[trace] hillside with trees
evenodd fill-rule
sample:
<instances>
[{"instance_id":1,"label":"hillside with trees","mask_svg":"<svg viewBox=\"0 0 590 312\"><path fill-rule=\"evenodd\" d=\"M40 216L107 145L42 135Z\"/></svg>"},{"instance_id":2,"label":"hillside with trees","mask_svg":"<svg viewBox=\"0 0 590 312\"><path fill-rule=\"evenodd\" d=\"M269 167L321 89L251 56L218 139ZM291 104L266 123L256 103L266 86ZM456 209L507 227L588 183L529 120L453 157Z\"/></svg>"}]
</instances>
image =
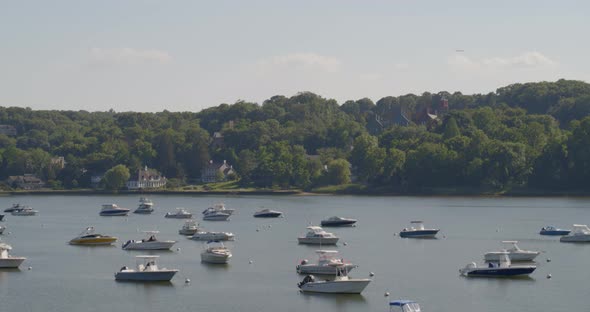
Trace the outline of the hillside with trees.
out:
<instances>
[{"instance_id":1,"label":"hillside with trees","mask_svg":"<svg viewBox=\"0 0 590 312\"><path fill-rule=\"evenodd\" d=\"M469 94L443 92L389 96L374 102L367 98L341 103L306 91L291 97L274 96L260 104L241 101L208 108L198 112L164 112L152 113L126 112L40 111L15 107L0 107L0 181L12 176L34 174L55 189L90 188L92 175L108 173L106 188L121 188L122 182L129 174L145 166L157 169L170 180L170 187L198 184L204 167L211 161L225 161L233 166L235 183L244 187L311 190L328 185L357 185L368 191L387 193L427 193L434 189L477 189L501 192L516 188L558 191L588 191L590 174L590 85L582 81L560 80L556 82L513 84L487 94ZM65 161L65 166L57 166L54 159L61 156Z\"/></svg>"}]
</instances>

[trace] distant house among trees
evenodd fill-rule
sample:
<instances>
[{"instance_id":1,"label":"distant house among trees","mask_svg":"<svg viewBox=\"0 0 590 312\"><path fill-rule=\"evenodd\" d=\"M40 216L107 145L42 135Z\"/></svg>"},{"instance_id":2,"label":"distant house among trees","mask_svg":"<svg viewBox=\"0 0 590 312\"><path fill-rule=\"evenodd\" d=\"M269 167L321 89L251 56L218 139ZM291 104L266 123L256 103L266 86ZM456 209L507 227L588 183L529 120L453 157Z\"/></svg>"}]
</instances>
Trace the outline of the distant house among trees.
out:
<instances>
[{"instance_id":1,"label":"distant house among trees","mask_svg":"<svg viewBox=\"0 0 590 312\"><path fill-rule=\"evenodd\" d=\"M208 164L202 169L201 180L203 183L207 183L223 181L227 180L229 175L234 174L235 172L232 165L229 165L224 159L223 163L217 163L210 160Z\"/></svg>"},{"instance_id":2,"label":"distant house among trees","mask_svg":"<svg viewBox=\"0 0 590 312\"><path fill-rule=\"evenodd\" d=\"M15 136L17 135L17 131L15 127L11 125L0 125L0 134L3 134L7 136Z\"/></svg>"},{"instance_id":3,"label":"distant house among trees","mask_svg":"<svg viewBox=\"0 0 590 312\"><path fill-rule=\"evenodd\" d=\"M166 177L162 176L158 171L154 169L149 169L146 165L143 169L139 169L136 176L132 175L126 183L127 188L131 190L137 189L141 189L158 188L165 187L167 181Z\"/></svg>"},{"instance_id":4,"label":"distant house among trees","mask_svg":"<svg viewBox=\"0 0 590 312\"><path fill-rule=\"evenodd\" d=\"M55 168L60 170L65 168L65 160L63 156L58 156L60 157L52 157L50 161L51 165Z\"/></svg>"},{"instance_id":5,"label":"distant house among trees","mask_svg":"<svg viewBox=\"0 0 590 312\"><path fill-rule=\"evenodd\" d=\"M27 174L20 176L10 176L5 182L12 187L27 190L34 190L44 188L45 184L41 179L36 176L32 174Z\"/></svg>"},{"instance_id":6,"label":"distant house among trees","mask_svg":"<svg viewBox=\"0 0 590 312\"><path fill-rule=\"evenodd\" d=\"M212 139L211 146L210 144L211 149L225 148L224 135L220 132L214 132Z\"/></svg>"}]
</instances>

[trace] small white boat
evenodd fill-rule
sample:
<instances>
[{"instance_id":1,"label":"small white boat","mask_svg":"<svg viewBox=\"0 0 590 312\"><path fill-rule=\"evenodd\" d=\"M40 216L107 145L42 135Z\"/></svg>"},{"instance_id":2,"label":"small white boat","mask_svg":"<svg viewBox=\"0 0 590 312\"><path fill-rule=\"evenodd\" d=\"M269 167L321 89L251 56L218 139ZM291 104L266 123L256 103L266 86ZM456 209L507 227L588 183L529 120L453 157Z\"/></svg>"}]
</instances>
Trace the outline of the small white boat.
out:
<instances>
[{"instance_id":1,"label":"small white boat","mask_svg":"<svg viewBox=\"0 0 590 312\"><path fill-rule=\"evenodd\" d=\"M14 216L33 216L37 214L39 210L35 210L28 206L21 206L21 208L16 210L14 210L10 213Z\"/></svg>"},{"instance_id":2,"label":"small white boat","mask_svg":"<svg viewBox=\"0 0 590 312\"><path fill-rule=\"evenodd\" d=\"M215 264L227 264L232 256L232 252L219 241L211 241L207 243L208 247L201 253L201 261L203 262Z\"/></svg>"},{"instance_id":3,"label":"small white boat","mask_svg":"<svg viewBox=\"0 0 590 312\"><path fill-rule=\"evenodd\" d=\"M148 238L140 240L130 240L122 245L122 249L127 250L167 250L171 248L176 242L171 240L161 241L157 239L155 235L159 233L159 231L144 231L144 233L148 234Z\"/></svg>"},{"instance_id":4,"label":"small white boat","mask_svg":"<svg viewBox=\"0 0 590 312\"><path fill-rule=\"evenodd\" d=\"M127 216L130 211L130 209L118 207L116 204L103 204L101 210L99 214L101 216Z\"/></svg>"},{"instance_id":5,"label":"small white boat","mask_svg":"<svg viewBox=\"0 0 590 312\"><path fill-rule=\"evenodd\" d=\"M232 215L234 211L234 209L228 209L226 208L224 203L218 203L204 210L202 213L205 214L212 212L222 212L229 215Z\"/></svg>"},{"instance_id":6,"label":"small white boat","mask_svg":"<svg viewBox=\"0 0 590 312\"><path fill-rule=\"evenodd\" d=\"M502 252L498 262L489 262L486 266L478 267L474 261L459 270L460 274L467 277L514 277L528 275L535 271L536 266L532 265L512 265L507 252Z\"/></svg>"},{"instance_id":7,"label":"small white boat","mask_svg":"<svg viewBox=\"0 0 590 312\"><path fill-rule=\"evenodd\" d=\"M484 261L500 261L500 257L506 252L508 252L508 255L511 261L532 261L541 253L537 251L521 250L518 245L517 246L518 241L502 241L502 243L512 245L512 247L505 250L488 252L484 256Z\"/></svg>"},{"instance_id":8,"label":"small white boat","mask_svg":"<svg viewBox=\"0 0 590 312\"><path fill-rule=\"evenodd\" d=\"M321 221L321 226L326 227L338 227L349 226L353 226L357 221L356 219L334 216L327 219Z\"/></svg>"},{"instance_id":9,"label":"small white boat","mask_svg":"<svg viewBox=\"0 0 590 312\"><path fill-rule=\"evenodd\" d=\"M0 268L18 268L22 262L27 259L24 257L16 257L9 255L9 251L13 249L10 245L3 243L0 242Z\"/></svg>"},{"instance_id":10,"label":"small white boat","mask_svg":"<svg viewBox=\"0 0 590 312\"><path fill-rule=\"evenodd\" d=\"M205 213L203 216L203 220L208 221L225 221L229 219L230 215L230 214L224 212L218 211L212 211Z\"/></svg>"},{"instance_id":11,"label":"small white boat","mask_svg":"<svg viewBox=\"0 0 590 312\"><path fill-rule=\"evenodd\" d=\"M216 232L202 231L198 231L190 237L189 238L193 240L202 241L233 241L235 237L233 233L227 232Z\"/></svg>"},{"instance_id":12,"label":"small white boat","mask_svg":"<svg viewBox=\"0 0 590 312\"><path fill-rule=\"evenodd\" d=\"M337 267L341 267L345 269L349 272L358 266L354 264L346 262L341 258L338 258L339 252L335 250L317 250L316 252L318 255L318 259L317 263L310 263L306 260L302 260L300 264L296 266L297 273L302 274L316 274L335 275L336 273Z\"/></svg>"},{"instance_id":13,"label":"small white boat","mask_svg":"<svg viewBox=\"0 0 590 312\"><path fill-rule=\"evenodd\" d=\"M560 242L590 242L590 229L587 225L575 224L573 225L573 229L568 235L560 237Z\"/></svg>"},{"instance_id":14,"label":"small white boat","mask_svg":"<svg viewBox=\"0 0 590 312\"><path fill-rule=\"evenodd\" d=\"M420 312L422 311L418 303L414 301L410 300L397 300L389 302L390 308L390 312Z\"/></svg>"},{"instance_id":15,"label":"small white boat","mask_svg":"<svg viewBox=\"0 0 590 312\"><path fill-rule=\"evenodd\" d=\"M117 237L112 236L99 234L95 233L94 227L88 227L80 234L76 237L70 240L69 244L74 245L110 245L117 241Z\"/></svg>"},{"instance_id":16,"label":"small white boat","mask_svg":"<svg viewBox=\"0 0 590 312\"><path fill-rule=\"evenodd\" d=\"M122 267L120 271L115 273L115 280L122 281L143 281L147 282L166 281L170 281L178 271L177 269L173 269L159 268L155 260L160 256L148 255L142 255L140 256L136 256L136 269L131 269L127 267Z\"/></svg>"},{"instance_id":17,"label":"small white boat","mask_svg":"<svg viewBox=\"0 0 590 312\"><path fill-rule=\"evenodd\" d=\"M165 218L188 219L192 218L192 213L189 212L183 208L176 208L177 211L173 213L170 212L166 213Z\"/></svg>"},{"instance_id":18,"label":"small white boat","mask_svg":"<svg viewBox=\"0 0 590 312\"><path fill-rule=\"evenodd\" d=\"M409 228L405 228L399 233L400 237L405 238L434 238L439 231L439 229L426 229L424 226L422 221L411 221L412 226Z\"/></svg>"},{"instance_id":19,"label":"small white boat","mask_svg":"<svg viewBox=\"0 0 590 312\"><path fill-rule=\"evenodd\" d=\"M275 218L282 217L282 212L269 209L263 209L256 212L255 212L253 216L256 218Z\"/></svg>"},{"instance_id":20,"label":"small white boat","mask_svg":"<svg viewBox=\"0 0 590 312\"><path fill-rule=\"evenodd\" d=\"M338 242L339 238L335 234L324 231L321 227L317 226L310 226L306 228L309 230L304 237L298 237L298 242L301 244L307 244L328 245L334 245Z\"/></svg>"},{"instance_id":21,"label":"small white boat","mask_svg":"<svg viewBox=\"0 0 590 312\"><path fill-rule=\"evenodd\" d=\"M179 234L184 235L194 235L199 230L198 223L195 222L197 221L191 220L186 220L181 229L179 230Z\"/></svg>"},{"instance_id":22,"label":"small white boat","mask_svg":"<svg viewBox=\"0 0 590 312\"><path fill-rule=\"evenodd\" d=\"M140 203L137 209L133 211L135 212L133 213L140 214L151 214L154 210L153 205L154 205L152 201L147 198L143 197L140 198Z\"/></svg>"},{"instance_id":23,"label":"small white boat","mask_svg":"<svg viewBox=\"0 0 590 312\"><path fill-rule=\"evenodd\" d=\"M334 280L317 280L314 275L307 275L298 285L301 291L306 292L325 293L360 294L368 285L373 280L365 278L359 279L349 278L346 269L341 266L337 266L336 274Z\"/></svg>"}]
</instances>

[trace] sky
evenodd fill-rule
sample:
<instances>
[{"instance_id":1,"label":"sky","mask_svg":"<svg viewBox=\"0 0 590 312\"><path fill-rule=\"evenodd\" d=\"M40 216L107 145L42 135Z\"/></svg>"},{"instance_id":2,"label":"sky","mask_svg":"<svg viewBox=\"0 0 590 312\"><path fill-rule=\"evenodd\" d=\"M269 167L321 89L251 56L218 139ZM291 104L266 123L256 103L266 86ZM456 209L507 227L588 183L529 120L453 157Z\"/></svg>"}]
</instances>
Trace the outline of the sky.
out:
<instances>
[{"instance_id":1,"label":"sky","mask_svg":"<svg viewBox=\"0 0 590 312\"><path fill-rule=\"evenodd\" d=\"M298 0L198 1L152 0L38 0L0 0L0 106L15 106L42 109L102 111L197 111L224 103L232 104L239 100L261 103L274 95L291 96L299 92L308 91L342 102L367 97L375 101L385 96L438 91L459 91L465 94L494 92L499 87L518 82L553 81L561 78L590 81L590 18L590 1L500 0L490 1L468 0Z\"/></svg>"}]
</instances>

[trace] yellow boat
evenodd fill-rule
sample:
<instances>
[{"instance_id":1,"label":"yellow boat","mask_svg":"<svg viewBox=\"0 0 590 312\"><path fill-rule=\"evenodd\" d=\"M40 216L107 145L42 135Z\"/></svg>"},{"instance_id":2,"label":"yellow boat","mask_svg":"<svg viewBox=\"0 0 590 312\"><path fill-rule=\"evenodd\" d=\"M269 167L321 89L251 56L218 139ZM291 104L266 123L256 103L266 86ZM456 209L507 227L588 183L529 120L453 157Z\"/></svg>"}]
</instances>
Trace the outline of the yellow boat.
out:
<instances>
[{"instance_id":1,"label":"yellow boat","mask_svg":"<svg viewBox=\"0 0 590 312\"><path fill-rule=\"evenodd\" d=\"M117 241L117 238L112 236L97 234L94 231L94 227L89 227L84 231L77 237L68 242L73 245L110 245Z\"/></svg>"}]
</instances>

